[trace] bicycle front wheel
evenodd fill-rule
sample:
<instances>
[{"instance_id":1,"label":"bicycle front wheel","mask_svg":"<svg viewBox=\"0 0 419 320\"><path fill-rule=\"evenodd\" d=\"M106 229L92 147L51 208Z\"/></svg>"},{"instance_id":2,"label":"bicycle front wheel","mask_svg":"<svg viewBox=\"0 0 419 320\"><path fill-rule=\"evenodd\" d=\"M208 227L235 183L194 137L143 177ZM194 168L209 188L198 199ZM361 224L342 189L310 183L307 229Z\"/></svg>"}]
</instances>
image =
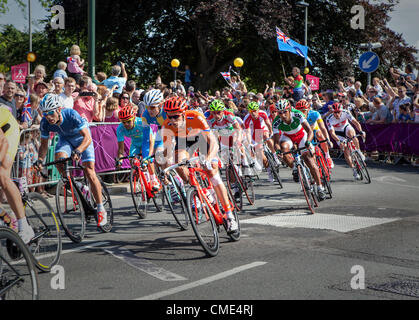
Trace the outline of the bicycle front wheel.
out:
<instances>
[{"instance_id":1,"label":"bicycle front wheel","mask_svg":"<svg viewBox=\"0 0 419 320\"><path fill-rule=\"evenodd\" d=\"M112 229L114 217L113 212L113 208L111 198L108 190L105 184L99 176L98 178L101 184L102 194L102 202L104 207L107 214L107 219L108 223L105 225L98 228L103 232L107 233L111 231ZM95 215L96 222L98 221L97 212Z\"/></svg>"},{"instance_id":2,"label":"bicycle front wheel","mask_svg":"<svg viewBox=\"0 0 419 320\"><path fill-rule=\"evenodd\" d=\"M169 179L171 182L173 189L171 193L171 186L163 184L163 193L169 207L169 209L173 216L175 220L181 229L182 230L187 230L189 226L189 218L186 207L185 203L186 199L181 186L180 187L178 183L174 177L170 174Z\"/></svg>"},{"instance_id":3,"label":"bicycle front wheel","mask_svg":"<svg viewBox=\"0 0 419 320\"><path fill-rule=\"evenodd\" d=\"M39 286L38 277L32 261L32 256L28 249L16 232L6 227L0 227L0 300L35 300L39 299Z\"/></svg>"},{"instance_id":4,"label":"bicycle front wheel","mask_svg":"<svg viewBox=\"0 0 419 320\"><path fill-rule=\"evenodd\" d=\"M75 243L80 243L83 239L85 235L86 224L85 215L85 210L80 198L80 197L73 183L73 192L71 189L69 180L65 183L61 179L56 186L56 203L58 216L66 235Z\"/></svg>"},{"instance_id":5,"label":"bicycle front wheel","mask_svg":"<svg viewBox=\"0 0 419 320\"><path fill-rule=\"evenodd\" d=\"M238 211L241 211L243 207L243 193L244 187L242 184L241 178L238 175L233 165L229 164L226 169L226 174L227 190L233 203L235 207Z\"/></svg>"},{"instance_id":6,"label":"bicycle front wheel","mask_svg":"<svg viewBox=\"0 0 419 320\"><path fill-rule=\"evenodd\" d=\"M332 198L332 190L330 181L329 177L329 173L326 171L325 166L326 165L321 156L317 156L317 163L320 173L323 186L325 187L330 199Z\"/></svg>"},{"instance_id":7,"label":"bicycle front wheel","mask_svg":"<svg viewBox=\"0 0 419 320\"><path fill-rule=\"evenodd\" d=\"M281 190L283 188L282 181L279 174L279 164L277 164L273 156L270 152L266 152L265 154L268 161L269 166L271 170L271 172L274 178L278 183Z\"/></svg>"},{"instance_id":8,"label":"bicycle front wheel","mask_svg":"<svg viewBox=\"0 0 419 320\"><path fill-rule=\"evenodd\" d=\"M361 180L365 180L366 183L369 184L371 183L371 179L367 168L365 163L357 151L355 151L352 156L354 161L355 166L357 167L357 171L358 171L361 177Z\"/></svg>"},{"instance_id":9,"label":"bicycle front wheel","mask_svg":"<svg viewBox=\"0 0 419 320\"><path fill-rule=\"evenodd\" d=\"M62 245L61 240L61 235L58 221L50 205L47 200L37 193L29 193L25 202L24 203L27 220L29 224L33 229L35 233L35 237L28 243L28 247L34 258L34 263L37 268L45 272L49 272L53 266L57 264L60 258Z\"/></svg>"},{"instance_id":10,"label":"bicycle front wheel","mask_svg":"<svg viewBox=\"0 0 419 320\"><path fill-rule=\"evenodd\" d=\"M298 165L297 168L299 179L304 196L308 205L309 211L310 209L311 214L315 213L314 209L315 205L315 203L310 190L311 186L310 185L311 183L308 178L304 173L303 171L303 167L300 165Z\"/></svg>"},{"instance_id":11,"label":"bicycle front wheel","mask_svg":"<svg viewBox=\"0 0 419 320\"><path fill-rule=\"evenodd\" d=\"M204 250L208 255L212 257L217 255L219 250L219 236L216 224L213 216L206 202L202 203L199 198L198 192L195 188L191 188L187 194L187 200L188 212L191 224L194 232L197 238Z\"/></svg>"},{"instance_id":12,"label":"bicycle front wheel","mask_svg":"<svg viewBox=\"0 0 419 320\"><path fill-rule=\"evenodd\" d=\"M130 185L131 193L134 205L137 213L140 219L145 219L147 215L148 204L150 200L147 197L147 193L138 168L131 168L130 177Z\"/></svg>"}]
</instances>

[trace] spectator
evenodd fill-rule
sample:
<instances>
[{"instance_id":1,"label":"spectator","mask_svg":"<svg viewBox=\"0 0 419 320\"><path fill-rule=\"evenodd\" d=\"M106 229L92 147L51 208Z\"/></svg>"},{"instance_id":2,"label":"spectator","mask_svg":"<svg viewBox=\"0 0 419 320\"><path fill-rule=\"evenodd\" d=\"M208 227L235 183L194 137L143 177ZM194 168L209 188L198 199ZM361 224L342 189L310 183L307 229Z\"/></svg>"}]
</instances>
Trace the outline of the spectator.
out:
<instances>
[{"instance_id":1,"label":"spectator","mask_svg":"<svg viewBox=\"0 0 419 320\"><path fill-rule=\"evenodd\" d=\"M412 118L413 118L415 123L419 123L419 93L416 93L416 95L413 103L413 107L414 109L412 114Z\"/></svg>"},{"instance_id":2,"label":"spectator","mask_svg":"<svg viewBox=\"0 0 419 320\"><path fill-rule=\"evenodd\" d=\"M109 97L106 102L105 110L103 120L101 121L106 122L120 122L118 116L119 107L118 106L118 99L117 99L113 97Z\"/></svg>"},{"instance_id":3,"label":"spectator","mask_svg":"<svg viewBox=\"0 0 419 320\"><path fill-rule=\"evenodd\" d=\"M392 116L390 111L387 106L383 104L381 99L377 97L378 98L374 98L373 102L369 105L371 106L372 104L376 111L375 112L372 116L372 118L366 121L366 123L373 124L384 124L391 123L392 119Z\"/></svg>"},{"instance_id":4,"label":"spectator","mask_svg":"<svg viewBox=\"0 0 419 320\"><path fill-rule=\"evenodd\" d=\"M3 93L3 89L6 82L6 77L4 73L0 73L0 97Z\"/></svg>"},{"instance_id":5,"label":"spectator","mask_svg":"<svg viewBox=\"0 0 419 320\"><path fill-rule=\"evenodd\" d=\"M325 103L318 112L322 115L323 118L325 118L326 114L329 113L330 109L329 108L334 102L334 92L329 90L322 94L322 96L324 99Z\"/></svg>"},{"instance_id":6,"label":"spectator","mask_svg":"<svg viewBox=\"0 0 419 320\"><path fill-rule=\"evenodd\" d=\"M189 65L185 65L185 71L177 71L180 73L185 75L184 80L185 86L185 90L188 91L188 89L191 85L192 81L192 76L191 71Z\"/></svg>"},{"instance_id":7,"label":"spectator","mask_svg":"<svg viewBox=\"0 0 419 320\"><path fill-rule=\"evenodd\" d=\"M397 120L398 123L402 123L413 122L414 120L411 115L411 105L412 104L408 103L399 106L399 116Z\"/></svg>"},{"instance_id":8,"label":"spectator","mask_svg":"<svg viewBox=\"0 0 419 320\"><path fill-rule=\"evenodd\" d=\"M115 85L117 86L113 93L116 93L121 94L123 90L128 78L127 75L125 68L125 64L121 62L121 66L118 65L114 65L111 70L111 76L102 82L101 84L105 85L108 89L112 89ZM120 77L121 72L122 73L122 77Z\"/></svg>"},{"instance_id":9,"label":"spectator","mask_svg":"<svg viewBox=\"0 0 419 320\"><path fill-rule=\"evenodd\" d=\"M131 80L127 81L127 82L125 86L125 90L129 95L132 101L132 95L136 89L136 82L134 80Z\"/></svg>"},{"instance_id":10,"label":"spectator","mask_svg":"<svg viewBox=\"0 0 419 320\"><path fill-rule=\"evenodd\" d=\"M64 80L68 77L66 72L67 64L65 62L61 61L57 64L57 69L54 74L53 76L53 80L54 79L58 77L62 78Z\"/></svg>"},{"instance_id":11,"label":"spectator","mask_svg":"<svg viewBox=\"0 0 419 320\"><path fill-rule=\"evenodd\" d=\"M382 97L383 93L383 89L380 84L381 80L377 77L374 77L372 82L374 87L376 90L378 96L381 97Z\"/></svg>"},{"instance_id":12,"label":"spectator","mask_svg":"<svg viewBox=\"0 0 419 320\"><path fill-rule=\"evenodd\" d=\"M46 71L45 66L41 65L37 65L35 69L34 70L35 80L34 85L35 87L38 83L43 82L45 81L46 73Z\"/></svg>"},{"instance_id":13,"label":"spectator","mask_svg":"<svg viewBox=\"0 0 419 320\"><path fill-rule=\"evenodd\" d=\"M303 98L304 94L304 90L303 86L304 80L300 73L300 69L296 67L295 66L292 70L293 78L293 83L290 79L286 78L285 80L293 89L293 93L292 98L293 98L295 102L297 102Z\"/></svg>"},{"instance_id":14,"label":"spectator","mask_svg":"<svg viewBox=\"0 0 419 320\"><path fill-rule=\"evenodd\" d=\"M97 81L100 83L95 83L98 85L107 79L107 75L103 72L98 72L96 75Z\"/></svg>"},{"instance_id":15,"label":"spectator","mask_svg":"<svg viewBox=\"0 0 419 320\"><path fill-rule=\"evenodd\" d=\"M133 108L136 114L138 113L138 106L134 104L130 101L130 97L128 93L129 92L123 91L125 92L122 92L119 98L119 102L120 110L128 105L134 106L133 107Z\"/></svg>"},{"instance_id":16,"label":"spectator","mask_svg":"<svg viewBox=\"0 0 419 320\"><path fill-rule=\"evenodd\" d=\"M35 93L35 88L34 90L35 82L35 76L34 74L30 74L26 76L27 84L27 95L32 94L30 93Z\"/></svg>"},{"instance_id":17,"label":"spectator","mask_svg":"<svg viewBox=\"0 0 419 320\"><path fill-rule=\"evenodd\" d=\"M65 83L64 79L60 77L55 77L53 81L54 89L53 93L59 96L60 95L64 92L64 87Z\"/></svg>"},{"instance_id":18,"label":"spectator","mask_svg":"<svg viewBox=\"0 0 419 320\"><path fill-rule=\"evenodd\" d=\"M238 90L238 87L239 85L237 76L232 76L231 78L230 85L234 90Z\"/></svg>"},{"instance_id":19,"label":"spectator","mask_svg":"<svg viewBox=\"0 0 419 320\"><path fill-rule=\"evenodd\" d=\"M23 116L24 127L28 128L35 127L39 127L39 125L42 119L42 115L41 117L38 107L39 109L40 97L33 93L29 95L29 103L26 103L24 107Z\"/></svg>"},{"instance_id":20,"label":"spectator","mask_svg":"<svg viewBox=\"0 0 419 320\"><path fill-rule=\"evenodd\" d=\"M91 89L91 78L86 76L82 76L80 80L80 92L79 96L75 100L73 109L77 111L81 116L87 120L90 124L93 120L100 121L100 115L101 111L98 104L98 98L99 98L97 93L89 90L89 86Z\"/></svg>"},{"instance_id":21,"label":"spectator","mask_svg":"<svg viewBox=\"0 0 419 320\"><path fill-rule=\"evenodd\" d=\"M26 129L27 127L27 123L26 126L23 122L24 114L24 109L26 97L25 92L21 89L19 88L18 87L14 96L15 101L16 113L16 118L18 122L21 129Z\"/></svg>"},{"instance_id":22,"label":"spectator","mask_svg":"<svg viewBox=\"0 0 419 320\"><path fill-rule=\"evenodd\" d=\"M177 93L183 95L181 96L186 96L186 92L185 88L182 83L182 81L178 79L177 81L176 79L176 85ZM179 91L180 89L180 93Z\"/></svg>"},{"instance_id":23,"label":"spectator","mask_svg":"<svg viewBox=\"0 0 419 320\"><path fill-rule=\"evenodd\" d=\"M283 91L282 99L283 98L284 99L290 99L292 96L292 89L288 86L284 86Z\"/></svg>"},{"instance_id":24,"label":"spectator","mask_svg":"<svg viewBox=\"0 0 419 320\"><path fill-rule=\"evenodd\" d=\"M15 101L14 97L17 90L17 86L15 82L14 82L10 80L8 82L7 80L3 90L3 94L0 98L0 104L2 104L6 105L11 112L15 118L17 117Z\"/></svg>"},{"instance_id":25,"label":"spectator","mask_svg":"<svg viewBox=\"0 0 419 320\"><path fill-rule=\"evenodd\" d=\"M43 81L38 83L34 86L35 92L40 98L41 99L49 92L49 88L47 84L47 83L43 82Z\"/></svg>"},{"instance_id":26,"label":"spectator","mask_svg":"<svg viewBox=\"0 0 419 320\"><path fill-rule=\"evenodd\" d=\"M361 89L362 85L360 81L356 81L354 85L356 92L356 97L360 97L363 96L363 93Z\"/></svg>"},{"instance_id":27,"label":"spectator","mask_svg":"<svg viewBox=\"0 0 419 320\"><path fill-rule=\"evenodd\" d=\"M64 82L64 92L62 92L59 96L61 99L64 108L67 109L73 109L74 105L74 99L73 95L76 88L76 82L74 78L68 77Z\"/></svg>"},{"instance_id":28,"label":"spectator","mask_svg":"<svg viewBox=\"0 0 419 320\"><path fill-rule=\"evenodd\" d=\"M400 114L399 107L404 104L412 102L410 96L409 98L406 94L407 89L403 86L399 86L397 90L397 94L395 93L393 89L391 89L390 94L391 99L390 104L392 107L392 111L394 119L398 119Z\"/></svg>"},{"instance_id":29,"label":"spectator","mask_svg":"<svg viewBox=\"0 0 419 320\"><path fill-rule=\"evenodd\" d=\"M70 57L67 58L67 62L68 64L67 68L69 72L68 71L68 76L72 77L76 82L78 85L80 81L82 76L86 74L83 69L84 68L84 64L85 60L80 57L81 53L80 47L77 45L73 45L70 50Z\"/></svg>"}]
</instances>

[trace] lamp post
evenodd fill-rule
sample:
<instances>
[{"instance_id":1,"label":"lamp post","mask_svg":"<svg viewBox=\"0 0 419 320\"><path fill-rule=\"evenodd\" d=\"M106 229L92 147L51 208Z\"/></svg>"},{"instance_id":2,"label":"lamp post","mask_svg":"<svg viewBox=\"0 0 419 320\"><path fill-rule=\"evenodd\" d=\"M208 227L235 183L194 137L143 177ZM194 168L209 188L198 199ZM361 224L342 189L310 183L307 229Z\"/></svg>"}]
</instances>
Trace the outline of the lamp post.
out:
<instances>
[{"instance_id":1,"label":"lamp post","mask_svg":"<svg viewBox=\"0 0 419 320\"><path fill-rule=\"evenodd\" d=\"M171 61L171 65L174 70L174 84L175 88L177 88L176 81L176 77L177 69L179 66L180 65L180 61L178 59L174 59Z\"/></svg>"},{"instance_id":2,"label":"lamp post","mask_svg":"<svg viewBox=\"0 0 419 320\"><path fill-rule=\"evenodd\" d=\"M32 25L31 23L32 17L31 0L28 0L28 6L29 24L29 52L32 52ZM28 74L32 73L31 72L31 61L30 63L28 59Z\"/></svg>"},{"instance_id":3,"label":"lamp post","mask_svg":"<svg viewBox=\"0 0 419 320\"><path fill-rule=\"evenodd\" d=\"M234 61L234 65L238 70L238 74L240 77L240 68L243 66L244 62L242 58L236 58Z\"/></svg>"},{"instance_id":4,"label":"lamp post","mask_svg":"<svg viewBox=\"0 0 419 320\"><path fill-rule=\"evenodd\" d=\"M305 9L305 45L307 48L308 32L307 28L308 20L308 10L309 4L303 0L304 1L298 1L296 5L300 7L304 7ZM307 60L305 57L304 67L306 68L307 66Z\"/></svg>"},{"instance_id":5,"label":"lamp post","mask_svg":"<svg viewBox=\"0 0 419 320\"><path fill-rule=\"evenodd\" d=\"M88 5L88 58L89 62L88 69L89 76L94 79L95 71L95 46L96 42L95 38L96 32L96 0L89 0Z\"/></svg>"}]
</instances>

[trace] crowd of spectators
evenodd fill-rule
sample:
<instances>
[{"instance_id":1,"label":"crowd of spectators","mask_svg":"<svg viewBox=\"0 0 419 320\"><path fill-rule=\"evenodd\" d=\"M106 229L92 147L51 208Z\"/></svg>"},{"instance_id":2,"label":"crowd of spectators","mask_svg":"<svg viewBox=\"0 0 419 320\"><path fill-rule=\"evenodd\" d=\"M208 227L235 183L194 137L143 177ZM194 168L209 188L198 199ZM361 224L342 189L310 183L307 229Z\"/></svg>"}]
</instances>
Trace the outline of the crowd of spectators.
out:
<instances>
[{"instance_id":1,"label":"crowd of spectators","mask_svg":"<svg viewBox=\"0 0 419 320\"><path fill-rule=\"evenodd\" d=\"M247 105L252 101L257 102L262 110L269 112L269 106L282 98L288 98L292 105L304 98L323 115L327 115L330 105L339 100L361 123L380 124L414 122L419 124L419 99L418 80L411 65L407 65L404 72L390 68L391 79L374 78L372 84L363 89L361 82L352 77L348 77L336 83L336 87L312 93L309 82L304 80L299 68L294 67L291 75L283 78L284 87L278 87L275 82L266 85L264 92L256 92L249 90L238 74L231 77L226 86L218 90L202 92L194 89L193 75L188 65L184 69L185 81L177 80L165 84L158 74L154 85L142 88L133 80L129 80L124 63L119 62L113 66L109 77L103 72L99 72L91 79L83 69L85 61L81 58L80 48L74 44L66 61L60 61L49 83L45 67L37 64L32 74L27 75L25 86L6 79L6 74L0 73L0 103L9 108L22 129L38 128L41 120L38 109L41 99L48 93L54 93L60 96L64 108L71 108L77 111L89 122L119 122L117 115L119 108L131 103L137 110L138 117L144 112L145 106L142 100L146 92L153 88L161 89L165 98L175 95L184 96L190 108L205 112L210 101L218 98L239 117L244 118L247 113ZM19 160L21 173L27 176L31 184L35 181L30 169L37 158L37 147L39 136L34 132L22 138L19 155Z\"/></svg>"}]
</instances>

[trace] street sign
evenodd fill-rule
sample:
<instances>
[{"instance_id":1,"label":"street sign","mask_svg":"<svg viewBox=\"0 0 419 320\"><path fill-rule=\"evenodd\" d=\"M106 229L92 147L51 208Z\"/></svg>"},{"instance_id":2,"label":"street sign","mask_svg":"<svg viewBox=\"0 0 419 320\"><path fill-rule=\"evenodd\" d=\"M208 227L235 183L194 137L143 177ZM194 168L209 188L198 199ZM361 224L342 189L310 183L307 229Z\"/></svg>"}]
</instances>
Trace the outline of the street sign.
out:
<instances>
[{"instance_id":1,"label":"street sign","mask_svg":"<svg viewBox=\"0 0 419 320\"><path fill-rule=\"evenodd\" d=\"M16 65L11 67L12 79L14 81L17 83L22 83L22 84L26 83L26 77L28 73L28 63L22 63L24 64Z\"/></svg>"},{"instance_id":2,"label":"street sign","mask_svg":"<svg viewBox=\"0 0 419 320\"><path fill-rule=\"evenodd\" d=\"M320 84L320 78L313 76L307 74L306 76L306 80L308 80L310 84L310 87L312 91L315 91L320 89L319 82Z\"/></svg>"},{"instance_id":3,"label":"street sign","mask_svg":"<svg viewBox=\"0 0 419 320\"><path fill-rule=\"evenodd\" d=\"M377 70L378 66L379 66L380 60L377 54L373 52L369 51L360 56L359 61L359 66L361 70L362 71L366 73L371 73Z\"/></svg>"}]
</instances>

